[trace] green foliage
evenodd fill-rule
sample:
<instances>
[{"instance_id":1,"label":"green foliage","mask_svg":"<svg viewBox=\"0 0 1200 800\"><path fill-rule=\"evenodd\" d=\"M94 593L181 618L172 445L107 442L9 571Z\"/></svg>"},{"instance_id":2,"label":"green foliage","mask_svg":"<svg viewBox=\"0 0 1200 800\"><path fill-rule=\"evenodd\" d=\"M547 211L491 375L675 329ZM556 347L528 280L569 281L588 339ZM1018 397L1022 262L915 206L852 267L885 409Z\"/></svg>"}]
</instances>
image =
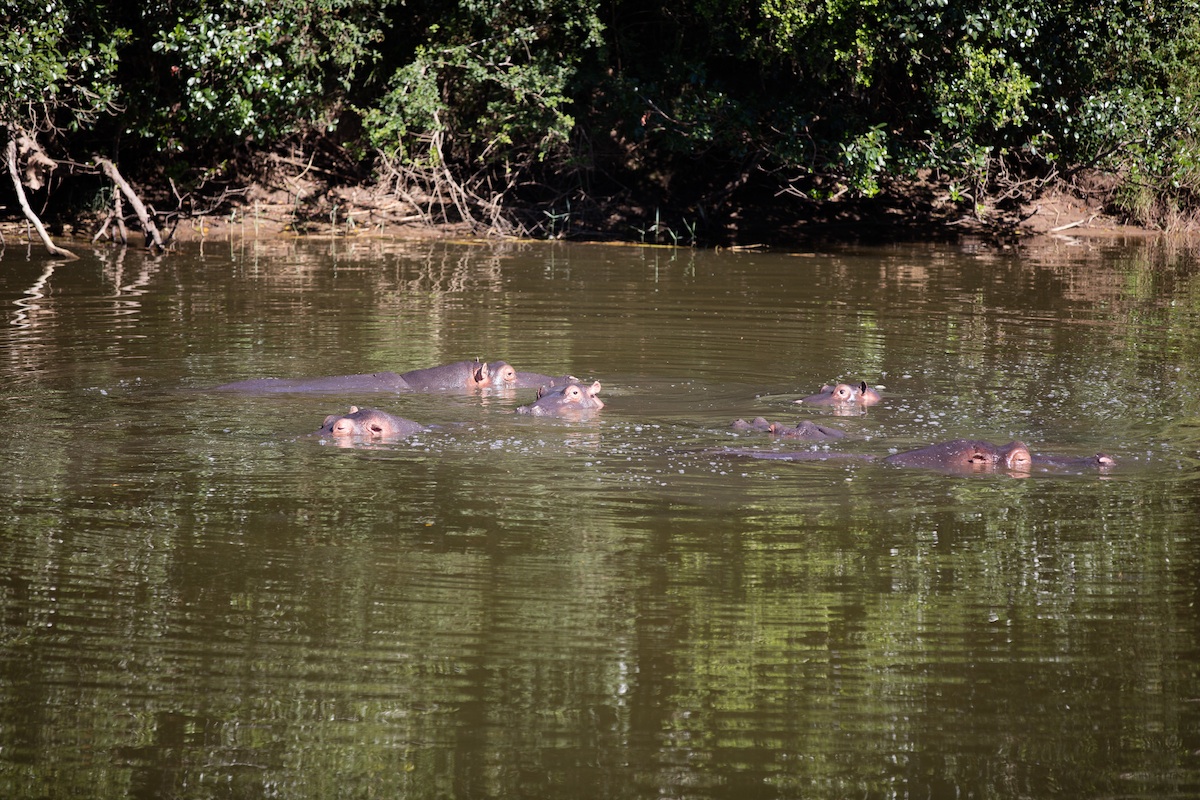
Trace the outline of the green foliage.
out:
<instances>
[{"instance_id":1,"label":"green foliage","mask_svg":"<svg viewBox=\"0 0 1200 800\"><path fill-rule=\"evenodd\" d=\"M270 145L300 129L334 130L352 108L363 123L336 129L348 151L377 153L386 163L505 184L565 181L581 164L629 186L720 196L753 176L773 191L802 185L871 196L890 178L919 168L932 170L981 202L1000 176L1038 177L1096 167L1128 182L1122 196L1143 210L1166 198L1177 209L1200 204L1200 0L982 0L971 5L935 0L671 0L655 4L592 0L195 0L141 8L107 0L10 0L0 25L0 123L32 130L79 131L78 141L125 143L136 136L180 162L219 162L236 142ZM120 121L105 119L120 103Z\"/></svg>"},{"instance_id":2,"label":"green foliage","mask_svg":"<svg viewBox=\"0 0 1200 800\"><path fill-rule=\"evenodd\" d=\"M880 192L879 177L885 172L888 158L887 135L882 125L878 125L840 145L840 160L830 167L837 172L848 182L849 186L865 196L870 197Z\"/></svg>"},{"instance_id":3,"label":"green foliage","mask_svg":"<svg viewBox=\"0 0 1200 800\"><path fill-rule=\"evenodd\" d=\"M602 27L588 2L539 2L508 4L462 0L454 13L442 15L440 22L429 25L423 42L413 50L411 59L396 70L385 95L361 110L370 142L386 158L412 166L431 167L443 156L469 166L543 158L564 148L576 122L569 110L571 82L582 54L599 44ZM548 15L559 25L545 24ZM446 147L430 147L435 139Z\"/></svg>"},{"instance_id":4,"label":"green foliage","mask_svg":"<svg viewBox=\"0 0 1200 800\"><path fill-rule=\"evenodd\" d=\"M372 48L382 39L383 12L394 0L377 3L370 0L223 0L219 2L184 4L172 28L158 31L152 50L168 58L179 101L158 113L146 130L147 134L184 134L191 141L237 137L271 141L309 123L331 124L336 92L351 89L360 69L376 60L378 53Z\"/></svg>"},{"instance_id":5,"label":"green foliage","mask_svg":"<svg viewBox=\"0 0 1200 800\"><path fill-rule=\"evenodd\" d=\"M5 19L0 18L0 126L32 132L42 131L61 126L72 130L90 124L101 114L115 107L121 90L112 80L117 62L117 48L130 35L127 30L103 24L93 15L94 7L64 0L9 0Z\"/></svg>"}]
</instances>

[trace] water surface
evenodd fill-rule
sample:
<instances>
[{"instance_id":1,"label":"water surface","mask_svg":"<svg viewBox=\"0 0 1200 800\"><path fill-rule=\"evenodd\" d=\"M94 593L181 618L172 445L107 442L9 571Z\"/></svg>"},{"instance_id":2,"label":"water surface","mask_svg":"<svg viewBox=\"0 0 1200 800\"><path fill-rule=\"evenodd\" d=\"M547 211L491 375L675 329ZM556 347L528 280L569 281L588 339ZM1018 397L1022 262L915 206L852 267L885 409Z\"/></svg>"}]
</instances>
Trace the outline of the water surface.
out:
<instances>
[{"instance_id":1,"label":"water surface","mask_svg":"<svg viewBox=\"0 0 1200 800\"><path fill-rule=\"evenodd\" d=\"M1010 250L912 245L799 253L745 253L531 243L209 242L161 257L102 249L66 265L10 243L0 260L0 407L6 480L0 486L0 787L3 797L791 797L1196 796L1200 791L1200 554L1196 546L1200 432L1200 282L1195 251L1179 244L1057 241ZM474 357L602 381L606 409L590 421L566 422L515 415L533 392L365 396L221 393L210 387L233 380L413 369ZM1035 452L1115 455L1115 471L965 476L897 468L864 459L798 463L722 457L722 448L813 449L877 456L957 437L1026 441ZM442 427L402 442L339 447L308 434L353 403ZM860 415L837 416L791 402L841 378L879 384L885 401ZM731 432L731 420L760 415L792 424L806 416L849 433L829 446Z\"/></svg>"}]
</instances>

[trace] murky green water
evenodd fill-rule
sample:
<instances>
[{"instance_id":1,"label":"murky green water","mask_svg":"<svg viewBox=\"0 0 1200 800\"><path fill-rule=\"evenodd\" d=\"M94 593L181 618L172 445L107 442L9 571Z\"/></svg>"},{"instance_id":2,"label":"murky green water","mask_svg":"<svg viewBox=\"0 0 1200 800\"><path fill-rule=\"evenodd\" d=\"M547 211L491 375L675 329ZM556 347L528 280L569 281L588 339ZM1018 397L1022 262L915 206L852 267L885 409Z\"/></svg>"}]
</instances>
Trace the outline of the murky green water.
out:
<instances>
[{"instance_id":1,"label":"murky green water","mask_svg":"<svg viewBox=\"0 0 1200 800\"><path fill-rule=\"evenodd\" d=\"M0 483L0 795L7 797L756 798L1195 797L1200 791L1200 273L1195 252L1172 244L1063 243L1017 253L915 246L771 255L552 245L211 243L162 258L103 250L58 267L10 242L0 261L0 406L5 480ZM608 406L595 420L570 423L513 414L532 395L258 396L207 391L231 380L413 369L478 356L532 370L600 379ZM759 415L792 423L806 415L851 434L829 449L879 455L958 437L1027 441L1034 451L1082 455L1106 450L1122 463L1111 473L956 476L861 461L793 463L713 456L719 447L807 448L729 431L732 419ZM406 442L339 448L305 435L353 402L444 427ZM802 413L792 400L840 377L880 384L886 401L858 417Z\"/></svg>"}]
</instances>

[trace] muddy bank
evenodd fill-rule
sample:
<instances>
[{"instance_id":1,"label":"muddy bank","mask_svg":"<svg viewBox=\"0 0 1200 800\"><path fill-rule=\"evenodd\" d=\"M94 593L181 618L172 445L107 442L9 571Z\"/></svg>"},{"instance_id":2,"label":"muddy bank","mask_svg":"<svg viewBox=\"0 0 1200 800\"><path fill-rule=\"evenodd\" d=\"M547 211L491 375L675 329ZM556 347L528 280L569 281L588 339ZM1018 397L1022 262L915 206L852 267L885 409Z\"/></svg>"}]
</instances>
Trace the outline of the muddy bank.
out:
<instances>
[{"instance_id":1,"label":"muddy bank","mask_svg":"<svg viewBox=\"0 0 1200 800\"><path fill-rule=\"evenodd\" d=\"M1103 205L1065 191L1047 192L1035 200L1003 212L986 210L979 215L927 185L873 199L848 202L804 203L787 198L729 206L721 216L711 215L708 224L689 222L688 209L670 214L659 211L648 224L644 205L612 205L601 220L585 214L562 222L557 230L542 232L545 238L727 248L789 248L811 246L818 243L983 240L1007 247L1029 237L1050 236L1089 237L1147 237L1164 232L1127 224L1106 211ZM465 223L435 222L410 203L368 187L324 188L297 204L295 194L251 186L242 204L221 215L182 216L179 212L159 215L163 237L176 242L240 239L304 238L314 240L360 238L411 240L489 236ZM56 243L68 248L90 244L101 224L97 219L78 219L73 223L48 224ZM0 232L6 245L41 244L32 228L20 216L0 219ZM144 246L144 237L135 220L126 223L126 239L131 246ZM119 232L110 227L98 241L111 243L119 238Z\"/></svg>"}]
</instances>

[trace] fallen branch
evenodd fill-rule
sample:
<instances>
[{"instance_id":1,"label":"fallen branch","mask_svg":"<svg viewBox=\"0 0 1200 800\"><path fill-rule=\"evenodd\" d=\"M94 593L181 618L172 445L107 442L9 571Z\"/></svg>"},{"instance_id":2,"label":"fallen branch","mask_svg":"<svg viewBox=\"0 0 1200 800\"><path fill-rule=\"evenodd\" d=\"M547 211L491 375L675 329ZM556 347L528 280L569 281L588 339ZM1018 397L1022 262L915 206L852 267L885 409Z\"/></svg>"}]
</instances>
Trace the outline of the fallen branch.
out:
<instances>
[{"instance_id":1,"label":"fallen branch","mask_svg":"<svg viewBox=\"0 0 1200 800\"><path fill-rule=\"evenodd\" d=\"M140 199L110 160L102 158L96 158L95 163L108 178L116 185L129 201L141 223L145 234L147 248L156 247L160 252L165 250L162 239L156 225Z\"/></svg>"},{"instance_id":2,"label":"fallen branch","mask_svg":"<svg viewBox=\"0 0 1200 800\"><path fill-rule=\"evenodd\" d=\"M74 253L58 246L53 243L39 218L30 206L22 185L17 162L17 146L15 132L8 129L8 139L5 150L5 156L11 180L20 205L27 220L33 225L46 248L51 254L73 260L79 258Z\"/></svg>"}]
</instances>

